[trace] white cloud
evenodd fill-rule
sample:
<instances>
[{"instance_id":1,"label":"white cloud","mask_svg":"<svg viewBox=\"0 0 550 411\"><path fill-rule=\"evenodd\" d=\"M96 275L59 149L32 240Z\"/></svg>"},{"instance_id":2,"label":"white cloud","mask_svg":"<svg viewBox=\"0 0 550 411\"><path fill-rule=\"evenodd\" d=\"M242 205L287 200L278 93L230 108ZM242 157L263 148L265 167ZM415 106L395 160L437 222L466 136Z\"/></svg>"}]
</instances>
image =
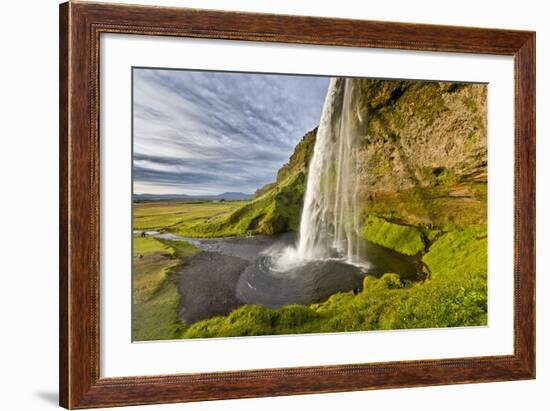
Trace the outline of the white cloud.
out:
<instances>
[{"instance_id":1,"label":"white cloud","mask_svg":"<svg viewBox=\"0 0 550 411\"><path fill-rule=\"evenodd\" d=\"M302 135L317 125L328 83L328 78L296 76L147 69L134 69L134 189L136 193L188 193L215 194L225 191L253 192L257 188L274 179L277 170L288 158Z\"/></svg>"}]
</instances>

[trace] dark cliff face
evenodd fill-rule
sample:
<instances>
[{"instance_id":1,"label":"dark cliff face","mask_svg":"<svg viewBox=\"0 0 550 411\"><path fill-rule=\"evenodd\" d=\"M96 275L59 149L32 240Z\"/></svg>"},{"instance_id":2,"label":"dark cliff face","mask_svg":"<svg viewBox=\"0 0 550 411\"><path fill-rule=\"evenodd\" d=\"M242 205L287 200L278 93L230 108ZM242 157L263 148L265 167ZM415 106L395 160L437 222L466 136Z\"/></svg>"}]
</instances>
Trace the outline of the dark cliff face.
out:
<instances>
[{"instance_id":1,"label":"dark cliff face","mask_svg":"<svg viewBox=\"0 0 550 411\"><path fill-rule=\"evenodd\" d=\"M425 225L444 228L482 224L486 222L487 144L487 85L412 81L358 80L360 84L359 114L363 121L362 164L361 178L366 212L414 225Z\"/></svg>"}]
</instances>

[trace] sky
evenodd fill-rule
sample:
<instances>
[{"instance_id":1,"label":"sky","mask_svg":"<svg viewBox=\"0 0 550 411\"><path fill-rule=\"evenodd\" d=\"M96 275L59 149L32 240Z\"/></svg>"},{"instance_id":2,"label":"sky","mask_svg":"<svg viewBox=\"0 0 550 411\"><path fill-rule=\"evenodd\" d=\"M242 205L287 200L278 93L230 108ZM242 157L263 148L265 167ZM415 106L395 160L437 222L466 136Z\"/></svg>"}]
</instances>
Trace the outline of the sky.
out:
<instances>
[{"instance_id":1,"label":"sky","mask_svg":"<svg viewBox=\"0 0 550 411\"><path fill-rule=\"evenodd\" d=\"M251 194L260 187L275 180L277 170L285 163L304 134L318 125L329 81L327 77L234 73L134 68L133 75L133 165L134 193L212 195L228 192L240 192Z\"/></svg>"}]
</instances>

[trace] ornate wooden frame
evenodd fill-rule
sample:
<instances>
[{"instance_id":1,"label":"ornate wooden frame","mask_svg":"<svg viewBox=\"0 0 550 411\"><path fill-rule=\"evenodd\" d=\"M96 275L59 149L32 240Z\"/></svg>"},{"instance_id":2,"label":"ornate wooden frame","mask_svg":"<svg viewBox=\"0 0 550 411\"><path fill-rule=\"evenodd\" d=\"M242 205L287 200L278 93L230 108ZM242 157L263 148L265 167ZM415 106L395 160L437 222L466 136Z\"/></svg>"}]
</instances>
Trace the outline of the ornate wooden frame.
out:
<instances>
[{"instance_id":1,"label":"ornate wooden frame","mask_svg":"<svg viewBox=\"0 0 550 411\"><path fill-rule=\"evenodd\" d=\"M212 11L191 9L70 2L60 5L60 405L69 408L83 408L328 392L527 379L535 378L535 32L290 16ZM514 355L503 356L312 367L117 378L100 378L99 367L99 100L99 50L101 33L125 33L129 34L279 42L381 48L493 54L513 56L515 63L515 280Z\"/></svg>"}]
</instances>

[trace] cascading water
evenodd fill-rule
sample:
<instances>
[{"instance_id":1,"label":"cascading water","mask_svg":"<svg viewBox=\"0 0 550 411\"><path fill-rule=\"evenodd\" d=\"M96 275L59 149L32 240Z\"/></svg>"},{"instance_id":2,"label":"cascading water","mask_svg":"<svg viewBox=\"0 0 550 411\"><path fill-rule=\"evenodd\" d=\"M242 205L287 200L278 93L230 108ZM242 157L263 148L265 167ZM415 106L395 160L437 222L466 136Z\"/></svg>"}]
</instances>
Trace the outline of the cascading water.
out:
<instances>
[{"instance_id":1,"label":"cascading water","mask_svg":"<svg viewBox=\"0 0 550 411\"><path fill-rule=\"evenodd\" d=\"M287 248L279 258L279 265L283 270L285 266L293 266L304 262L334 258L342 258L353 264L362 264L359 233L361 212L358 206L358 198L360 186L359 160L360 140L361 131L364 120L360 115L356 79L335 78L331 79L324 105L312 157L309 168L298 242L296 246Z\"/></svg>"},{"instance_id":2,"label":"cascading water","mask_svg":"<svg viewBox=\"0 0 550 411\"><path fill-rule=\"evenodd\" d=\"M282 239L267 249L241 273L236 290L237 299L247 304L261 304L268 307L278 307L288 304L309 304L324 301L335 293L361 289L365 274L380 276L388 272L397 273L404 278L415 278L416 272L414 265L383 248L360 238L362 196L366 194L360 190L367 185L360 179L367 174L361 167L366 162L362 160L362 138L366 131L360 80L338 78L331 80L317 132L315 145L309 167L298 241L292 245Z\"/></svg>"}]
</instances>

